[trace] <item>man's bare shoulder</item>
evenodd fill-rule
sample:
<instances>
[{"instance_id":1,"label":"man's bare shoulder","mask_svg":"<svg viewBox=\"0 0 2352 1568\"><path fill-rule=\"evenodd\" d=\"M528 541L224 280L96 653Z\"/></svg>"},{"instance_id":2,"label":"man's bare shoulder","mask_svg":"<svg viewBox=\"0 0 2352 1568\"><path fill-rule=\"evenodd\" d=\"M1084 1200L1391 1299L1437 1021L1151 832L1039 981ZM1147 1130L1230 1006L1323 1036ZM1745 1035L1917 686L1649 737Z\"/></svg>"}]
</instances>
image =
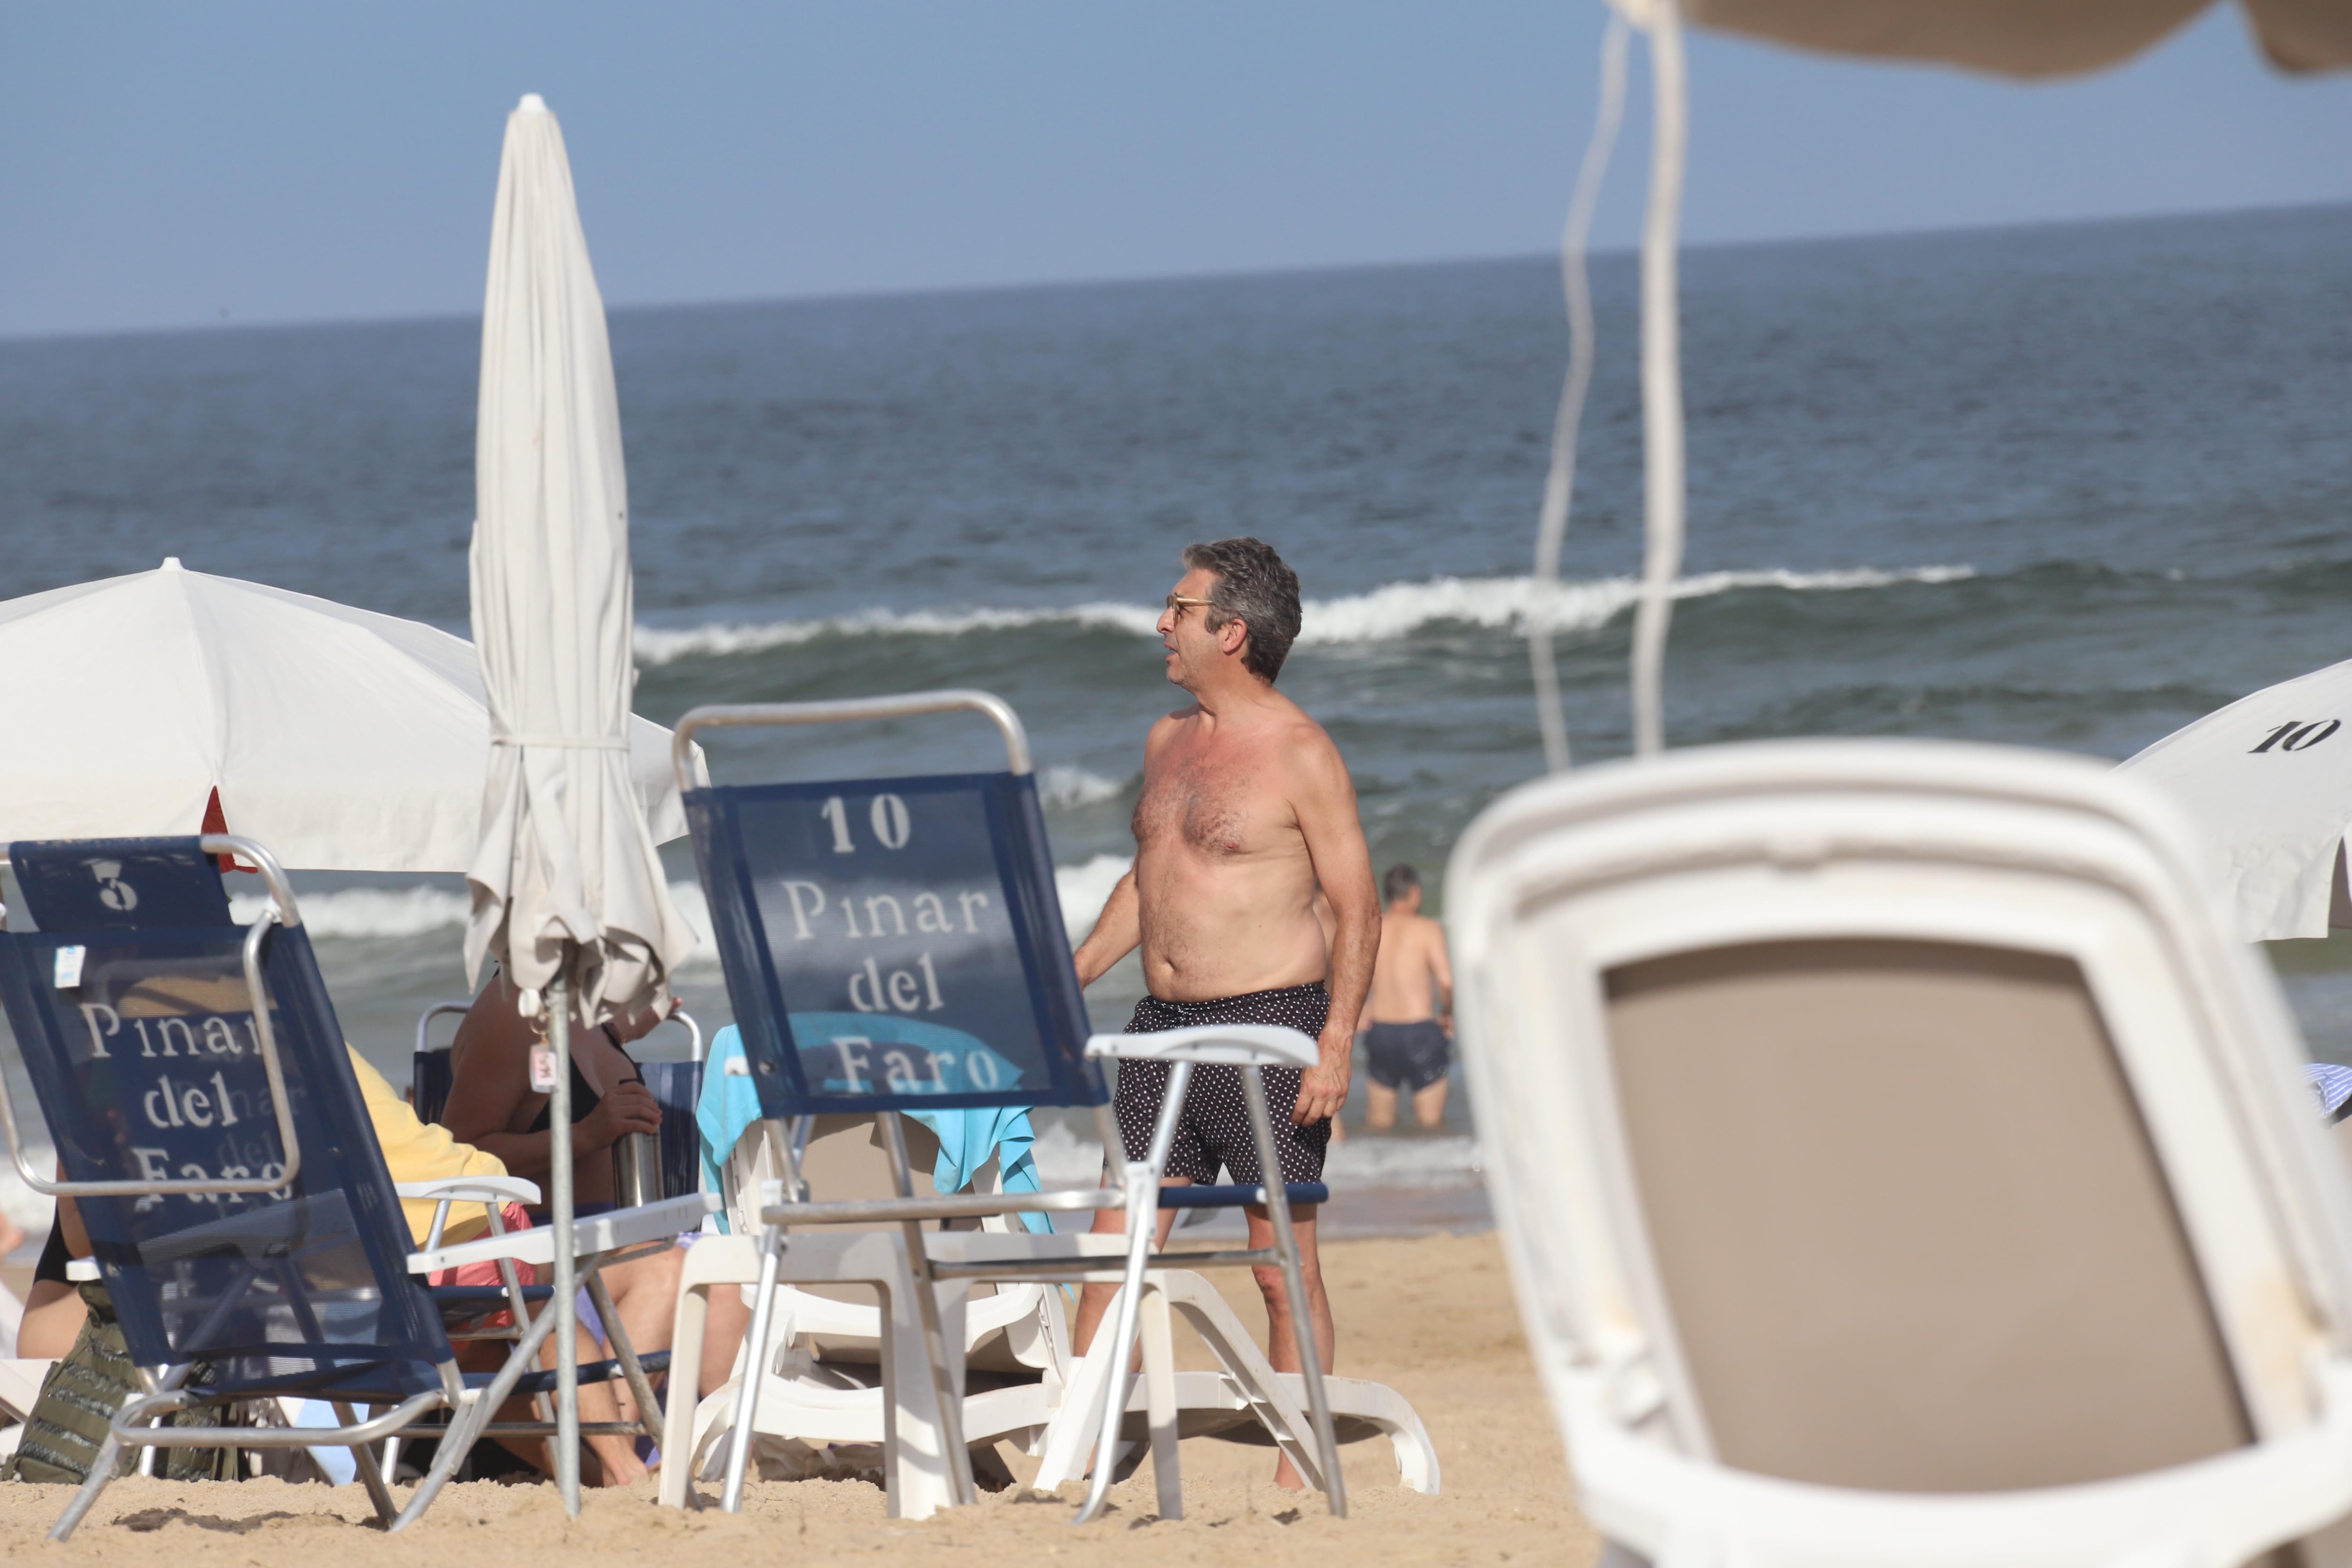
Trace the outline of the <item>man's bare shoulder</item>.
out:
<instances>
[{"instance_id":1,"label":"man's bare shoulder","mask_svg":"<svg viewBox=\"0 0 2352 1568\"><path fill-rule=\"evenodd\" d=\"M1268 730L1266 741L1297 787L1313 791L1350 785L1346 763L1336 743L1321 725L1296 705L1286 700L1286 710Z\"/></svg>"},{"instance_id":2,"label":"man's bare shoulder","mask_svg":"<svg viewBox=\"0 0 2352 1568\"><path fill-rule=\"evenodd\" d=\"M1148 731L1145 742L1147 754L1167 744L1181 731L1199 717L1200 710L1196 704L1169 712L1154 721Z\"/></svg>"}]
</instances>

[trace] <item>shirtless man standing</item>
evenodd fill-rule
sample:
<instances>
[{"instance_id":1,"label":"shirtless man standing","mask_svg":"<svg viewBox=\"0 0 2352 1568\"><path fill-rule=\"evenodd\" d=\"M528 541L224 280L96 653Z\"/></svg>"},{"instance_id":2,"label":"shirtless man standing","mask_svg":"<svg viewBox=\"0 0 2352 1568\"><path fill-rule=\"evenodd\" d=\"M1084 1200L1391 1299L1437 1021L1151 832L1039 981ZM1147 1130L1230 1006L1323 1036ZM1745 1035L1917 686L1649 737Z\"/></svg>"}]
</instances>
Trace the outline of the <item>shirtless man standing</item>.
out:
<instances>
[{"instance_id":1,"label":"shirtless man standing","mask_svg":"<svg viewBox=\"0 0 2352 1568\"><path fill-rule=\"evenodd\" d=\"M1417 1122L1425 1129L1441 1125L1449 1086L1453 984L1443 931L1437 921L1420 914L1423 895L1419 877L1412 866L1399 863L1383 875L1381 890L1386 904L1370 1000L1364 1015L1368 1079L1367 1126L1381 1131L1395 1126L1400 1090L1411 1092Z\"/></svg>"},{"instance_id":2,"label":"shirtless man standing","mask_svg":"<svg viewBox=\"0 0 2352 1568\"><path fill-rule=\"evenodd\" d=\"M1379 942L1379 907L1349 772L1328 734L1273 685L1301 621L1297 576L1265 543L1244 537L1187 548L1182 576L1159 621L1169 679L1191 694L1193 703L1156 721L1146 738L1143 790L1132 820L1139 854L1074 960L1080 983L1088 985L1139 944L1149 995L1137 1005L1129 1033L1234 1022L1288 1026L1318 1040L1316 1068L1263 1069L1284 1182L1318 1181L1333 1120L1347 1100L1353 1040ZM1264 1181L1234 1067L1196 1068L1164 1173L1170 1184L1213 1182L1222 1165L1236 1184ZM1169 1079L1166 1063L1121 1063L1115 1106L1129 1160L1145 1156ZM1334 1331L1317 1253L1317 1206L1292 1209L1308 1311L1324 1371L1333 1366ZM1269 1359L1277 1370L1298 1371L1294 1328L1280 1268L1254 1269L1269 1313ZM1103 1318L1115 1287L1085 1287L1073 1337L1083 1352ZM1262 1205L1246 1209L1250 1247L1272 1245L1272 1222ZM1328 944L1314 910L1318 885L1328 898L1336 926ZM1096 1232L1123 1232L1123 1211L1099 1211ZM1297 1489L1302 1482L1286 1458L1276 1484ZM1158 1239L1164 1247L1175 1215L1161 1212Z\"/></svg>"}]
</instances>

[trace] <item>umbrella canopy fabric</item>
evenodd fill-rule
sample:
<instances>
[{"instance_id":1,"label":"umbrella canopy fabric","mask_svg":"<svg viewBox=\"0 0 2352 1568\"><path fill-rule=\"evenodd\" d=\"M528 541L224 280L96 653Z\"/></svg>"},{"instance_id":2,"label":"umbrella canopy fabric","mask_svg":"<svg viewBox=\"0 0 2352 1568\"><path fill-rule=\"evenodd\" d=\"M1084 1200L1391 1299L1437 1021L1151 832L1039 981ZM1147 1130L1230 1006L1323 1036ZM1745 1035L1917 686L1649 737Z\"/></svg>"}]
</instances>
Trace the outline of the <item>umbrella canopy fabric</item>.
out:
<instances>
[{"instance_id":1,"label":"umbrella canopy fabric","mask_svg":"<svg viewBox=\"0 0 2352 1568\"><path fill-rule=\"evenodd\" d=\"M2176 799L2203 830L2229 899L2227 916L2242 941L2324 937L2329 931L2343 842L2352 821L2352 660L2253 693L2167 736L2121 764Z\"/></svg>"},{"instance_id":2,"label":"umbrella canopy fabric","mask_svg":"<svg viewBox=\"0 0 2352 1568\"><path fill-rule=\"evenodd\" d=\"M404 872L463 872L474 856L489 751L489 717L475 651L466 640L428 626L266 585L185 570L175 557L156 570L59 588L0 604L0 840L181 835L198 832L215 791L229 827L257 838L294 868ZM664 728L638 718L630 724L630 785L665 840L685 831Z\"/></svg>"},{"instance_id":3,"label":"umbrella canopy fabric","mask_svg":"<svg viewBox=\"0 0 2352 1568\"><path fill-rule=\"evenodd\" d=\"M1696 25L1834 53L1953 64L2006 75L2033 78L2084 72L2118 63L2161 40L2208 7L2209 0L1686 0L1685 14ZM2240 0L2247 21L2271 61L2284 70L2309 71L2352 67L2352 5L2344 0Z\"/></svg>"},{"instance_id":4,"label":"umbrella canopy fabric","mask_svg":"<svg viewBox=\"0 0 2352 1568\"><path fill-rule=\"evenodd\" d=\"M478 431L478 513L471 552L473 626L494 729L477 853L467 872L473 900L466 946L470 973L492 954L527 994L541 992L564 966L581 1013L592 1023L664 994L669 972L693 953L698 937L675 908L629 765L633 598L618 405L604 311L590 262L559 125L535 94L509 117L495 207L484 322Z\"/></svg>"}]
</instances>

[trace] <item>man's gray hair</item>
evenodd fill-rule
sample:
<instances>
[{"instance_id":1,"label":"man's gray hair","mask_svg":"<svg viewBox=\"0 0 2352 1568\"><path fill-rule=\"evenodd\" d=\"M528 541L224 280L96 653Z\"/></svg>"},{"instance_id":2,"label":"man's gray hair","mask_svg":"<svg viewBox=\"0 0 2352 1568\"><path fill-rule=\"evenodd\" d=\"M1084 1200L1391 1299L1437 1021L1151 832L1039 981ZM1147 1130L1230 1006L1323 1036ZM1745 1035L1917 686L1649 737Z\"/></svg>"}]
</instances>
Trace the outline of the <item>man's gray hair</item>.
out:
<instances>
[{"instance_id":1,"label":"man's gray hair","mask_svg":"<svg viewBox=\"0 0 2352 1568\"><path fill-rule=\"evenodd\" d=\"M1297 575L1269 545L1251 536L1188 545L1181 557L1187 569L1212 571L1217 579L1209 595L1206 626L1214 632L1234 618L1244 622L1247 633L1243 657L1244 668L1270 683L1276 679L1302 624Z\"/></svg>"}]
</instances>

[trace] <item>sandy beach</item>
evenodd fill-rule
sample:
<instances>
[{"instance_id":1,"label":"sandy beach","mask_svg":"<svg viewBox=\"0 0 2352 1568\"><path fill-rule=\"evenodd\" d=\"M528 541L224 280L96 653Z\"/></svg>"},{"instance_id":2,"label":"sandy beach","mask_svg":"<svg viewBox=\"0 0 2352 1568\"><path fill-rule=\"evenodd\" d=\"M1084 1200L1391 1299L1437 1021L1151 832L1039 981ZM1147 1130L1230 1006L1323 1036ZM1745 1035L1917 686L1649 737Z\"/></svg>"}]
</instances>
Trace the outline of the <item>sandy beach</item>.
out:
<instances>
[{"instance_id":1,"label":"sandy beach","mask_svg":"<svg viewBox=\"0 0 2352 1568\"><path fill-rule=\"evenodd\" d=\"M1332 1242L1324 1255L1340 1333L1339 1370L1390 1384L1414 1404L1440 1450L1444 1493L1427 1498L1400 1488L1383 1443L1348 1447L1351 1517L1330 1519L1320 1498L1276 1491L1267 1450L1196 1438L1182 1445L1187 1518L1158 1520L1149 1465L1113 1492L1113 1512L1085 1531L1069 1528L1070 1506L1012 1489L919 1524L886 1519L879 1486L857 1480L753 1481L742 1516L665 1511L652 1505L652 1486L587 1494L580 1521L567 1525L550 1485L451 1487L419 1525L393 1539L374 1531L362 1489L262 1480L237 1484L172 1484L132 1478L117 1482L59 1558L121 1564L215 1563L291 1568L327 1557L359 1564L495 1563L506 1568L638 1560L661 1552L822 1563L865 1562L881 1551L901 1564L966 1563L1118 1552L1124 1563L1541 1563L1576 1567L1592 1562L1598 1545L1570 1503L1566 1467L1521 1337L1498 1245L1491 1234ZM0 1554L35 1548L69 1495L64 1487L0 1486ZM1213 1277L1251 1324L1264 1320L1247 1276L1229 1269ZM1186 1366L1210 1365L1198 1342L1179 1346Z\"/></svg>"}]
</instances>

